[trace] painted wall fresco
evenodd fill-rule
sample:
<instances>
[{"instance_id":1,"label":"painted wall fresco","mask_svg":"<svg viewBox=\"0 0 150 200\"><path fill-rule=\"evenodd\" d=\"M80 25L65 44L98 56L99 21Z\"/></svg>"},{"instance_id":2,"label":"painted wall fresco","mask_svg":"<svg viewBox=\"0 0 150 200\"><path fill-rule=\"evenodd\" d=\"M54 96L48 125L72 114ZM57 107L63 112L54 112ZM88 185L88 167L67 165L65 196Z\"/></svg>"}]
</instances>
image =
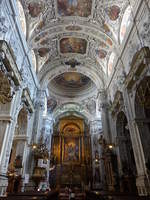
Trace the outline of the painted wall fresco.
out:
<instances>
[{"instance_id":1,"label":"painted wall fresco","mask_svg":"<svg viewBox=\"0 0 150 200\"><path fill-rule=\"evenodd\" d=\"M79 135L79 130L80 128L80 133L83 133L84 131L84 123L83 119L75 118L70 117L70 119L68 116L67 118L61 119L59 125L59 131L60 133L64 133L64 131L66 135L68 133L66 132L65 131L65 127L69 127L71 124L71 127L74 123L75 126L72 127L76 130L77 130L77 126L79 128L77 132ZM76 134L76 131L73 133ZM75 127L76 125L76 129Z\"/></svg>"},{"instance_id":2,"label":"painted wall fresco","mask_svg":"<svg viewBox=\"0 0 150 200\"><path fill-rule=\"evenodd\" d=\"M63 132L63 133L67 135L70 134L68 135L79 134L80 133L80 129L76 124L72 123L68 124L68 125L64 127Z\"/></svg>"},{"instance_id":3,"label":"painted wall fresco","mask_svg":"<svg viewBox=\"0 0 150 200\"><path fill-rule=\"evenodd\" d=\"M92 0L57 0L57 2L58 14L62 16L73 16L88 17L91 13L92 4Z\"/></svg>"},{"instance_id":4,"label":"painted wall fresco","mask_svg":"<svg viewBox=\"0 0 150 200\"><path fill-rule=\"evenodd\" d=\"M86 76L76 72L68 72L64 73L56 77L54 80L58 85L68 88L73 88L77 89L81 88L86 85L90 82L90 79Z\"/></svg>"},{"instance_id":5,"label":"painted wall fresco","mask_svg":"<svg viewBox=\"0 0 150 200\"><path fill-rule=\"evenodd\" d=\"M84 39L71 37L69 38L64 38L60 40L60 52L63 53L76 53L85 54L86 52L87 45L87 41Z\"/></svg>"},{"instance_id":6,"label":"painted wall fresco","mask_svg":"<svg viewBox=\"0 0 150 200\"><path fill-rule=\"evenodd\" d=\"M72 161L76 162L79 161L79 138L72 138L68 137L70 138L64 138L64 150L63 161L66 162Z\"/></svg>"}]
</instances>

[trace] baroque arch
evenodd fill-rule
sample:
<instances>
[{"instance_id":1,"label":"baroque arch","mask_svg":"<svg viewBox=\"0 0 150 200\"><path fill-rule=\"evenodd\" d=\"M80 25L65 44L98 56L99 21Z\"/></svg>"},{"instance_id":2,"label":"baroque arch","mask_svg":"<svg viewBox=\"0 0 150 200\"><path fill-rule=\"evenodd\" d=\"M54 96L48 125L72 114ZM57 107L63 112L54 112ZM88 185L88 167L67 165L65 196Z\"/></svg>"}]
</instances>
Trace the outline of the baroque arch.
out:
<instances>
[{"instance_id":1,"label":"baroque arch","mask_svg":"<svg viewBox=\"0 0 150 200\"><path fill-rule=\"evenodd\" d=\"M67 103L62 105L61 105L56 108L53 113L54 118L55 120L59 120L62 116L68 116L72 114L73 115L77 116L78 117L82 117L86 121L88 122L91 118L92 120L92 117L86 108L85 109L82 105L75 103Z\"/></svg>"},{"instance_id":2,"label":"baroque arch","mask_svg":"<svg viewBox=\"0 0 150 200\"><path fill-rule=\"evenodd\" d=\"M71 112L69 116L61 117L57 123L56 128L54 128L54 132L52 138L51 156L52 160L51 165L55 165L55 171L53 170L50 174L51 179L50 179L52 188L53 187L55 187L59 185L61 187L67 186L72 187L81 187L81 184L88 184L89 181L92 175L91 172L91 148L89 132L88 127L85 122L83 118L75 116L74 116ZM55 179L52 178L52 176L55 177ZM80 171L82 171L83 169L84 173ZM56 179L56 174L57 174L57 178ZM85 155L86 152L86 157Z\"/></svg>"},{"instance_id":3,"label":"baroque arch","mask_svg":"<svg viewBox=\"0 0 150 200\"><path fill-rule=\"evenodd\" d=\"M150 76L146 76L143 80L140 81L137 88L135 98L135 111L136 121L139 131L142 144L145 156L145 163L147 163L147 166L149 170L150 168L150 160L149 146L150 142L150 133L149 135L150 129L150 121L149 123L150 115Z\"/></svg>"},{"instance_id":4,"label":"baroque arch","mask_svg":"<svg viewBox=\"0 0 150 200\"><path fill-rule=\"evenodd\" d=\"M22 183L22 177L24 176L24 172L22 173L21 174L21 169L23 172L25 165L24 167L25 152L25 148L27 140L27 134L28 118L28 114L27 110L23 107L19 112L16 126L13 141L11 151L9 159L8 174L8 184L7 191L10 192L17 192L21 191ZM14 175L11 175L12 174Z\"/></svg>"}]
</instances>

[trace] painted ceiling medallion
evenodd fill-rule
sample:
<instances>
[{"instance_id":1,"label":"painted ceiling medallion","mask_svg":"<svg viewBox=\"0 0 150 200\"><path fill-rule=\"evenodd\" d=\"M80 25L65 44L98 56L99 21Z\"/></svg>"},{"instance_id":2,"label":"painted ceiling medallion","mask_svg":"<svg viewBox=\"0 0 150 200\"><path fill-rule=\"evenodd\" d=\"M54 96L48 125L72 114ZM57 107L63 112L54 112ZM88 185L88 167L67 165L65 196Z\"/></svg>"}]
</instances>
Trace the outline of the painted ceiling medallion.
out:
<instances>
[{"instance_id":1,"label":"painted ceiling medallion","mask_svg":"<svg viewBox=\"0 0 150 200\"><path fill-rule=\"evenodd\" d=\"M106 12L108 15L110 19L110 20L114 21L118 19L119 17L120 12L120 8L116 5L113 5L113 6L106 8Z\"/></svg>"},{"instance_id":2,"label":"painted ceiling medallion","mask_svg":"<svg viewBox=\"0 0 150 200\"><path fill-rule=\"evenodd\" d=\"M114 44L112 42L111 39L107 38L106 41L107 44L111 46Z\"/></svg>"},{"instance_id":3,"label":"painted ceiling medallion","mask_svg":"<svg viewBox=\"0 0 150 200\"><path fill-rule=\"evenodd\" d=\"M92 0L57 0L57 4L58 10L59 15L64 16L74 16L87 17L91 14L92 4Z\"/></svg>"},{"instance_id":4,"label":"painted ceiling medallion","mask_svg":"<svg viewBox=\"0 0 150 200\"><path fill-rule=\"evenodd\" d=\"M42 57L46 56L46 55L49 51L49 49L47 48L40 48L38 51L39 55Z\"/></svg>"},{"instance_id":5,"label":"painted ceiling medallion","mask_svg":"<svg viewBox=\"0 0 150 200\"><path fill-rule=\"evenodd\" d=\"M54 79L55 83L56 83L60 86L62 86L68 88L72 88L77 89L81 88L86 85L90 82L90 79L86 76L76 72L66 72L58 76Z\"/></svg>"},{"instance_id":6,"label":"painted ceiling medallion","mask_svg":"<svg viewBox=\"0 0 150 200\"><path fill-rule=\"evenodd\" d=\"M85 39L70 37L68 38L64 38L60 40L60 52L63 53L76 53L85 54L86 52L87 45L87 41Z\"/></svg>"},{"instance_id":7,"label":"painted ceiling medallion","mask_svg":"<svg viewBox=\"0 0 150 200\"><path fill-rule=\"evenodd\" d=\"M101 49L100 50L96 50L96 52L100 59L104 59L107 55L107 52L105 50Z\"/></svg>"},{"instance_id":8,"label":"painted ceiling medallion","mask_svg":"<svg viewBox=\"0 0 150 200\"><path fill-rule=\"evenodd\" d=\"M29 3L28 9L29 11L29 14L32 15L30 16L34 18L39 16L39 15L42 11L44 7L41 3L33 2Z\"/></svg>"}]
</instances>

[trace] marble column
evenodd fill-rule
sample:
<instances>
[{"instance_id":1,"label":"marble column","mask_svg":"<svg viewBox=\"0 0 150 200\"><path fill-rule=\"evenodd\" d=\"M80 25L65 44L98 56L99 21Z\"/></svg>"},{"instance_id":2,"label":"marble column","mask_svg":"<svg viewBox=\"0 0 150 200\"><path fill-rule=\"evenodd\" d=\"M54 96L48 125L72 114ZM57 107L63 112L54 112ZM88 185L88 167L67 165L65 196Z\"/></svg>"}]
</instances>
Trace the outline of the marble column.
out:
<instances>
[{"instance_id":1,"label":"marble column","mask_svg":"<svg viewBox=\"0 0 150 200\"><path fill-rule=\"evenodd\" d=\"M42 132L43 136L43 141L45 145L46 143L46 148L47 148L49 152L49 157L50 155L51 146L51 142L53 131L53 120L51 115L47 116L45 116L43 120ZM49 174L50 164L50 160L48 160L47 167L47 174L46 181L48 187L49 185Z\"/></svg>"},{"instance_id":2,"label":"marble column","mask_svg":"<svg viewBox=\"0 0 150 200\"><path fill-rule=\"evenodd\" d=\"M107 142L107 143L111 143L111 139L110 128L109 122L108 111L109 105L107 100L107 96L105 91L103 91L99 93L99 108L101 111L102 126L103 134L104 137Z\"/></svg>"},{"instance_id":3,"label":"marble column","mask_svg":"<svg viewBox=\"0 0 150 200\"><path fill-rule=\"evenodd\" d=\"M34 135L33 141L36 143L38 143L40 139L41 135L41 131L43 120L44 114L46 107L45 109L46 103L45 104L46 100L46 95L45 90L39 90L37 93L37 98L35 102L35 116L33 130L33 137Z\"/></svg>"}]
</instances>

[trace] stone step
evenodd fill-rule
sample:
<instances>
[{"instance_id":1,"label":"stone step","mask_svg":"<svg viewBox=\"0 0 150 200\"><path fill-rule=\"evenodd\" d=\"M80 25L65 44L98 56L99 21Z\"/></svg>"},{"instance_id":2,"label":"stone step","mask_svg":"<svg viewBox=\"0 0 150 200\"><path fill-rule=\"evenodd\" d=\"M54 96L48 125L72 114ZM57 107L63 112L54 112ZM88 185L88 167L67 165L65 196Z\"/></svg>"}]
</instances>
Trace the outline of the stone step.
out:
<instances>
[{"instance_id":1,"label":"stone step","mask_svg":"<svg viewBox=\"0 0 150 200\"><path fill-rule=\"evenodd\" d=\"M69 194L62 194L62 192L59 196L59 200L69 200ZM75 196L75 200L84 200L84 194L76 194Z\"/></svg>"}]
</instances>

